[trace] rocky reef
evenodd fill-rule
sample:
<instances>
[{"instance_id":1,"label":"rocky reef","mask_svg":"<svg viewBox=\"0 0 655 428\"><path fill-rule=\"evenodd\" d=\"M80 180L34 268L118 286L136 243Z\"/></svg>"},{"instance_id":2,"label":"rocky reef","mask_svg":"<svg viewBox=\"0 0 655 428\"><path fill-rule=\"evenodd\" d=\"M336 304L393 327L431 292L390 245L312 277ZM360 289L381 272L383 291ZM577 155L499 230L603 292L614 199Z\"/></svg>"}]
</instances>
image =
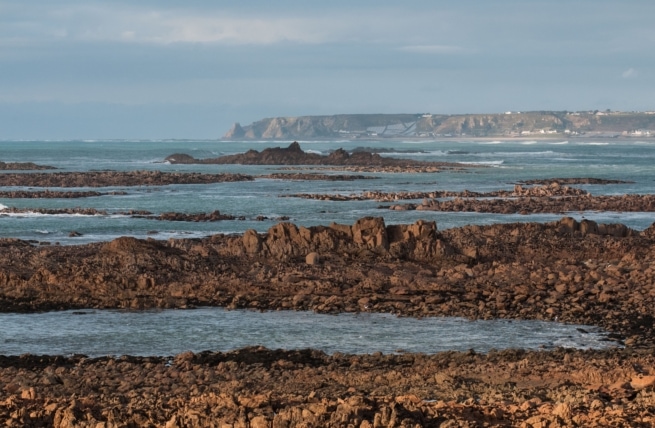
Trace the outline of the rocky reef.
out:
<instances>
[{"instance_id":1,"label":"rocky reef","mask_svg":"<svg viewBox=\"0 0 655 428\"><path fill-rule=\"evenodd\" d=\"M186 154L174 154L166 157L164 161L173 164L231 164L254 165L305 165L358 166L369 168L392 167L410 168L419 167L431 167L433 172L443 168L464 168L461 164L441 162L424 162L407 159L400 159L383 157L378 154L365 151L360 151L349 153L343 149L338 149L326 156L303 151L298 142L293 142L286 148L278 147L268 148L261 151L252 150L239 154L221 156L216 158L198 159Z\"/></svg>"},{"instance_id":2,"label":"rocky reef","mask_svg":"<svg viewBox=\"0 0 655 428\"><path fill-rule=\"evenodd\" d=\"M514 318L555 319L570 322L599 325L622 336L631 346L654 344L653 328L655 297L651 290L655 282L654 226L640 233L619 224L599 224L586 220L578 222L569 217L546 225L533 223L466 227L439 231L435 223L422 221L408 225L386 225L382 218L367 217L349 225L298 227L290 223L279 223L263 234L251 230L242 235L216 235L203 239L158 240L123 237L110 242L71 246L34 246L18 239L0 239L0 307L5 311L32 311L71 308L185 308L202 305L234 308L311 310L328 313L369 311L390 312L410 316L461 316L471 318Z\"/></svg>"},{"instance_id":3,"label":"rocky reef","mask_svg":"<svg viewBox=\"0 0 655 428\"><path fill-rule=\"evenodd\" d=\"M470 318L548 319L603 326L626 348L595 351L557 349L549 352L506 351L384 355L328 355L312 350L285 351L250 348L223 353L186 353L171 357L0 356L0 418L6 426L103 427L126 426L338 427L501 426L536 427L597 426L652 426L655 401L655 310L655 225L639 233L619 224L601 224L564 217L558 222L472 226L440 231L434 222L387 225L382 218L365 217L350 225L301 227L281 222L262 234L251 230L241 235L216 235L202 239L141 240L124 236L110 242L73 246L37 246L15 239L0 239L0 308L5 311L35 311L74 308L190 308L201 305L262 310L297 309L331 313L377 311L409 316L462 316Z\"/></svg>"},{"instance_id":4,"label":"rocky reef","mask_svg":"<svg viewBox=\"0 0 655 428\"><path fill-rule=\"evenodd\" d=\"M253 181L254 177L243 174L230 174L226 173L218 174L188 173L151 171L90 171L86 172L68 172L34 173L27 174L21 173L0 173L0 186L64 187L100 187L123 186L148 186L178 184L203 184L223 182L246 181Z\"/></svg>"},{"instance_id":5,"label":"rocky reef","mask_svg":"<svg viewBox=\"0 0 655 428\"><path fill-rule=\"evenodd\" d=\"M57 168L50 166L46 165L42 165L36 164L32 162L6 162L0 161L0 170L22 170L26 171L31 170L51 170Z\"/></svg>"}]
</instances>

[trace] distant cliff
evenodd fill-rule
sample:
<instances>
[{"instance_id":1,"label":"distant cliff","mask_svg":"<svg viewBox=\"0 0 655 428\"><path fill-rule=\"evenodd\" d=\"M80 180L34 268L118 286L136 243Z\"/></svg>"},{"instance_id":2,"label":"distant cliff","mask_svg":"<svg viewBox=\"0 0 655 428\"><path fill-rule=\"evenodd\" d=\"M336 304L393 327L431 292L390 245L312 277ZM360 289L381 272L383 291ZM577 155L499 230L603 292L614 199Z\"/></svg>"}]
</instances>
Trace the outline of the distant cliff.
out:
<instances>
[{"instance_id":1,"label":"distant cliff","mask_svg":"<svg viewBox=\"0 0 655 428\"><path fill-rule=\"evenodd\" d=\"M568 136L627 137L655 137L655 112L636 112L586 111L584 112L509 112L498 114L477 114L455 115L421 114L364 114L321 116L280 117L263 119L246 126L237 123L224 135L223 139L276 139L280 140L334 138L392 138L477 137Z\"/></svg>"}]
</instances>

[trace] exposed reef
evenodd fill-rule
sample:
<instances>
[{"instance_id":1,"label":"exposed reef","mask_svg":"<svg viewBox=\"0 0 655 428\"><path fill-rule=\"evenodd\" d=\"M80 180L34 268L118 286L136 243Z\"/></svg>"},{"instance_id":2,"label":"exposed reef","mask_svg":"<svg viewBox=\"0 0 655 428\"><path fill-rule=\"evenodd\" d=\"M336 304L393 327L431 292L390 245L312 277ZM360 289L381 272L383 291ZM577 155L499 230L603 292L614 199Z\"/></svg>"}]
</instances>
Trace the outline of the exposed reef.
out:
<instances>
[{"instance_id":1,"label":"exposed reef","mask_svg":"<svg viewBox=\"0 0 655 428\"><path fill-rule=\"evenodd\" d=\"M411 225L386 225L381 218L363 218L351 226L336 224L306 228L280 222L263 235L251 230L242 235L216 235L203 239L141 240L125 237L110 242L60 247L36 247L18 239L0 239L0 307L6 311L30 311L70 308L167 308L206 305L233 308L314 310L320 312L390 312L411 316L462 316L472 318L521 318L554 319L585 324L596 324L623 335L633 344L652 344L655 297L651 290L655 284L654 226L640 233L619 224L598 224L587 220L578 222L570 218L546 225L533 223L467 227L438 231L434 222L420 221Z\"/></svg>"},{"instance_id":2,"label":"exposed reef","mask_svg":"<svg viewBox=\"0 0 655 428\"><path fill-rule=\"evenodd\" d=\"M0 173L0 186L62 187L99 187L122 186L149 186L179 184L203 184L225 182L248 181L254 180L253 176L242 174L212 174L147 171L91 171L83 172L21 173Z\"/></svg>"},{"instance_id":3,"label":"exposed reef","mask_svg":"<svg viewBox=\"0 0 655 428\"><path fill-rule=\"evenodd\" d=\"M655 423L652 409L655 404L655 224L640 233L619 224L601 224L564 217L558 222L472 226L439 231L434 222L419 221L408 225L386 225L382 218L366 217L351 225L301 227L281 222L262 234L251 230L242 235L216 235L202 239L141 240L124 236L110 242L73 246L41 247L16 239L0 239L0 307L4 311L35 311L71 308L188 308L204 305L261 310L294 309L324 312L389 312L409 316L461 316L471 318L547 319L603 326L627 348L595 351L557 349L543 353L521 350L396 355L329 355L313 350L286 351L249 348L223 353L185 353L172 357L0 356L0 418L7 427L41 426L68 427L156 426L177 427L231 426L254 427L325 427L514 426L518 427L617 426L649 427Z\"/></svg>"},{"instance_id":4,"label":"exposed reef","mask_svg":"<svg viewBox=\"0 0 655 428\"><path fill-rule=\"evenodd\" d=\"M584 190L561 185L556 180L546 185L527 187L516 185L513 190L501 190L489 192L457 191L387 192L369 191L361 193L345 194L285 194L280 197L293 197L331 201L353 201L374 200L380 202L393 202L393 205L380 205L379 209L388 209L400 211L412 210L454 212L472 212L506 214L564 213L590 211L625 212L655 212L655 195L637 195L633 194L619 195L601 195L595 196ZM422 198L422 203L397 203L402 200L416 200ZM571 179L570 182L583 182L576 179ZM584 182L591 182L589 178L584 180Z\"/></svg>"},{"instance_id":5,"label":"exposed reef","mask_svg":"<svg viewBox=\"0 0 655 428\"><path fill-rule=\"evenodd\" d=\"M0 191L0 198L13 199L64 199L83 198L105 196L116 196L125 195L128 193L121 191L102 192L92 191L54 191L50 190L36 191L22 191L16 190L14 191Z\"/></svg>"},{"instance_id":6,"label":"exposed reef","mask_svg":"<svg viewBox=\"0 0 655 428\"><path fill-rule=\"evenodd\" d=\"M0 161L0 170L16 170L14 171L23 170L47 170L58 169L54 167L46 165L41 165L30 162L6 162Z\"/></svg>"},{"instance_id":7,"label":"exposed reef","mask_svg":"<svg viewBox=\"0 0 655 428\"><path fill-rule=\"evenodd\" d=\"M349 153L342 149L338 149L326 156L303 151L297 142L293 142L286 148L277 147L264 149L263 151L251 150L241 154L228 155L206 159L196 159L186 154L174 154L166 157L164 161L174 164L231 164L254 165L316 165L376 167L380 168L385 167L412 168L417 167L429 167L436 171L447 168L464 168L462 164L441 162L424 162L407 159L402 159L383 157L378 154L364 151Z\"/></svg>"}]
</instances>

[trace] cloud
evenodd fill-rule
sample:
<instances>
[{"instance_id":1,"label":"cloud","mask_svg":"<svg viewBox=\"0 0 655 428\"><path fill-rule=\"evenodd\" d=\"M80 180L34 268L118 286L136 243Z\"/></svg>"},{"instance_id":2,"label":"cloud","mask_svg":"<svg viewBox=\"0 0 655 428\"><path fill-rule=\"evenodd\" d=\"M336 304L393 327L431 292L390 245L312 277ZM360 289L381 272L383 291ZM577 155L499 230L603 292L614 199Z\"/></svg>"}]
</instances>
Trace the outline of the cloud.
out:
<instances>
[{"instance_id":1,"label":"cloud","mask_svg":"<svg viewBox=\"0 0 655 428\"><path fill-rule=\"evenodd\" d=\"M633 68L629 68L622 73L621 77L625 79L636 78L638 75L638 71Z\"/></svg>"},{"instance_id":2,"label":"cloud","mask_svg":"<svg viewBox=\"0 0 655 428\"><path fill-rule=\"evenodd\" d=\"M268 45L287 42L301 44L341 43L362 40L375 41L387 37L392 40L394 36L388 36L388 30L375 25L365 25L362 20L374 23L386 21L387 12L372 13L364 17L356 13L345 14L341 11L335 10L320 14L287 11L283 14L267 11L235 10L208 8L204 10L173 8L124 4L118 7L95 2L56 5L47 3L24 9L16 7L6 11L7 15L0 18L0 44L33 43L58 41L73 42L114 42L156 44L191 43L233 45Z\"/></svg>"}]
</instances>

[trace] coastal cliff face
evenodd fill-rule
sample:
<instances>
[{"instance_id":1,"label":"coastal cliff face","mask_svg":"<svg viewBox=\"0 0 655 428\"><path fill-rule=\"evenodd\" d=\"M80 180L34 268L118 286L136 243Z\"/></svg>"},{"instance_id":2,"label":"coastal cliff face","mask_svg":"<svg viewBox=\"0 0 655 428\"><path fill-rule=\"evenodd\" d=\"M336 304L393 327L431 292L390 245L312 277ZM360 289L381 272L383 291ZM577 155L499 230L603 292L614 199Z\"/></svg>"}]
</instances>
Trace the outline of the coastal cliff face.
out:
<instances>
[{"instance_id":1,"label":"coastal cliff face","mask_svg":"<svg viewBox=\"0 0 655 428\"><path fill-rule=\"evenodd\" d=\"M483 137L558 136L571 136L582 135L606 137L630 136L641 137L649 137L655 135L655 114L651 112L641 113L607 112L567 112L509 112L498 114L476 114L454 115L422 114L373 114L287 117L266 118L246 126L236 123L222 138L227 139L284 139L349 138L378 137L388 138L401 137L451 137L460 136Z\"/></svg>"}]
</instances>

